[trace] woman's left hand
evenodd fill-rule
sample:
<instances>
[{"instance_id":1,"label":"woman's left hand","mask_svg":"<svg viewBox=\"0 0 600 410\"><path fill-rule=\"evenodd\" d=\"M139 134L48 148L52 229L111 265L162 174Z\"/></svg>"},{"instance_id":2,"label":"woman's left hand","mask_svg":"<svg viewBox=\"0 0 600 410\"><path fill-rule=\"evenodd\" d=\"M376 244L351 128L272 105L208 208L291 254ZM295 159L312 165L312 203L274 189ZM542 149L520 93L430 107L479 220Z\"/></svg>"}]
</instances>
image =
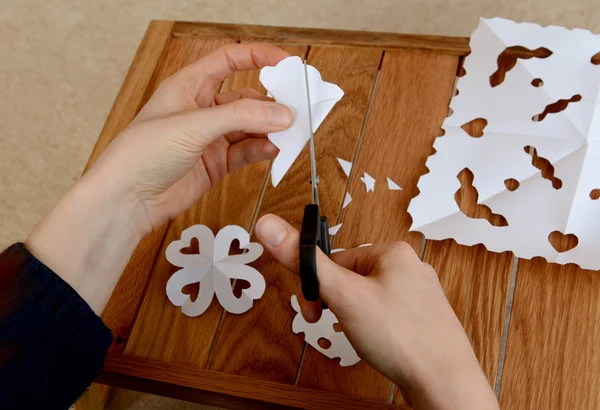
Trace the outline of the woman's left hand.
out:
<instances>
[{"instance_id":1,"label":"woman's left hand","mask_svg":"<svg viewBox=\"0 0 600 410\"><path fill-rule=\"evenodd\" d=\"M214 93L221 83L236 71L253 69L275 65L289 54L279 48L265 44L233 44L221 48L205 56L163 81L132 123L113 143L94 167L93 172L104 173L103 178L118 181L124 190L140 200L147 211L150 227L158 227L166 220L183 212L205 192L228 173L249 164L272 158L277 154L277 148L267 139L265 134L280 131L288 127L293 119L291 110L250 88L223 93Z\"/></svg>"},{"instance_id":2,"label":"woman's left hand","mask_svg":"<svg viewBox=\"0 0 600 410\"><path fill-rule=\"evenodd\" d=\"M245 89L222 93L214 93L219 84L236 71L254 69L276 64L288 55L284 50L265 44L233 44L221 48L203 57L163 81L132 123L114 140L93 166L40 223L26 241L27 248L66 281L99 313L104 308L136 246L144 235L181 213L190 206L205 192L228 173L249 164L275 157L277 149L264 134L280 131L292 124L293 116L290 110L252 89Z\"/></svg>"}]
</instances>

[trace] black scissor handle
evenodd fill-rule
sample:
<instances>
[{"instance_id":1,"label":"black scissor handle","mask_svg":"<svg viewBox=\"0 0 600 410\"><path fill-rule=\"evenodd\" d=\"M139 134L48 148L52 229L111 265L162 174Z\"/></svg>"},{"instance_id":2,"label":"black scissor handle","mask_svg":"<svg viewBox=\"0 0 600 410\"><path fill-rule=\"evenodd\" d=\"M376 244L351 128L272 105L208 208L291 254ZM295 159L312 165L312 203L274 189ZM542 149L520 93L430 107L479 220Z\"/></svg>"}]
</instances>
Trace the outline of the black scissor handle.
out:
<instances>
[{"instance_id":1,"label":"black scissor handle","mask_svg":"<svg viewBox=\"0 0 600 410\"><path fill-rule=\"evenodd\" d=\"M308 301L317 301L319 298L319 284L317 274L316 249L318 246L328 257L330 253L327 218L321 216L319 206L315 204L309 204L305 207L300 236L300 250L299 267L302 290L304 297Z\"/></svg>"}]
</instances>

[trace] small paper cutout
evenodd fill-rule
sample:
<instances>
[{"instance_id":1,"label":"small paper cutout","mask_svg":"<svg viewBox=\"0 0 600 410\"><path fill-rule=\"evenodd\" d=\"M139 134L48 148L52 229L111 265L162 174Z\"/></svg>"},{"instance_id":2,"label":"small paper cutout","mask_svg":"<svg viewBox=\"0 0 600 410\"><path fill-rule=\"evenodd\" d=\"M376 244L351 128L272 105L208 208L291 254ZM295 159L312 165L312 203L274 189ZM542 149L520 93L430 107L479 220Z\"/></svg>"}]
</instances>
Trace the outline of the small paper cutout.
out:
<instances>
[{"instance_id":1,"label":"small paper cutout","mask_svg":"<svg viewBox=\"0 0 600 410\"><path fill-rule=\"evenodd\" d=\"M403 189L388 177L387 180L388 189L391 190L401 190Z\"/></svg>"},{"instance_id":2,"label":"small paper cutout","mask_svg":"<svg viewBox=\"0 0 600 410\"><path fill-rule=\"evenodd\" d=\"M332 235L336 235L340 228L341 228L342 224L340 222L340 224L330 227L329 228L329 234Z\"/></svg>"},{"instance_id":3,"label":"small paper cutout","mask_svg":"<svg viewBox=\"0 0 600 410\"><path fill-rule=\"evenodd\" d=\"M305 321L300 312L300 307L298 303L296 295L292 295L291 302L293 308L297 314L294 318L292 324L292 329L294 333L304 333L306 342L322 354L331 359L340 357L340 365L346 367L357 363L361 360L343 332L335 332L334 325L339 322L336 317L330 309L324 309L321 317L317 323L309 323ZM332 344L326 349L322 348L317 341L322 338L326 339Z\"/></svg>"},{"instance_id":4,"label":"small paper cutout","mask_svg":"<svg viewBox=\"0 0 600 410\"><path fill-rule=\"evenodd\" d=\"M368 174L369 173L364 172L364 176L359 178L365 185L367 193L371 191L374 192L375 184L376 180Z\"/></svg>"},{"instance_id":5,"label":"small paper cutout","mask_svg":"<svg viewBox=\"0 0 600 410\"><path fill-rule=\"evenodd\" d=\"M351 170L352 166L352 162L347 161L340 158L337 158L338 161L346 176L349 177L350 175Z\"/></svg>"},{"instance_id":6,"label":"small paper cutout","mask_svg":"<svg viewBox=\"0 0 600 410\"><path fill-rule=\"evenodd\" d=\"M274 67L265 67L261 69L259 78L263 85L278 103L288 106L294 114L294 120L291 126L286 130L268 135L269 140L281 150L273 162L271 171L272 185L277 186L294 162L310 138L305 70L303 61L298 56L291 56L281 61ZM311 102L312 126L313 132L315 132L336 103L343 97L344 93L337 85L323 81L319 72L315 67L307 65L309 89Z\"/></svg>"},{"instance_id":7,"label":"small paper cutout","mask_svg":"<svg viewBox=\"0 0 600 410\"><path fill-rule=\"evenodd\" d=\"M358 248L362 247L366 247L374 245L371 243L364 243L366 244L359 245Z\"/></svg>"},{"instance_id":8,"label":"small paper cutout","mask_svg":"<svg viewBox=\"0 0 600 410\"><path fill-rule=\"evenodd\" d=\"M343 209L349 205L349 204L352 200L352 198L349 193L346 193L344 200L342 209Z\"/></svg>"},{"instance_id":9,"label":"small paper cutout","mask_svg":"<svg viewBox=\"0 0 600 410\"><path fill-rule=\"evenodd\" d=\"M184 314L191 317L199 316L207 310L215 294L220 304L229 312L237 314L244 313L252 307L254 300L258 299L263 295L266 285L263 277L256 269L245 265L256 260L264 252L261 244L249 242L249 233L239 226L229 225L220 230L215 237L211 229L203 225L194 225L183 231L180 239L169 244L166 250L166 259L173 265L183 268L175 272L166 283L166 292L169 299L175 306L181 306ZM234 296L231 284L231 279L241 279L250 283L250 287L242 290L240 298ZM200 289L196 300L192 301L189 295L182 292L183 287L194 283L200 283ZM199 254L183 254L181 250L190 246L192 238L197 238L200 247ZM229 255L230 246L236 238L240 244L240 248L248 251L238 255Z\"/></svg>"},{"instance_id":10,"label":"small paper cutout","mask_svg":"<svg viewBox=\"0 0 600 410\"><path fill-rule=\"evenodd\" d=\"M346 249L342 248L338 248L336 249L332 249L330 252L330 254L332 254L344 251Z\"/></svg>"}]
</instances>

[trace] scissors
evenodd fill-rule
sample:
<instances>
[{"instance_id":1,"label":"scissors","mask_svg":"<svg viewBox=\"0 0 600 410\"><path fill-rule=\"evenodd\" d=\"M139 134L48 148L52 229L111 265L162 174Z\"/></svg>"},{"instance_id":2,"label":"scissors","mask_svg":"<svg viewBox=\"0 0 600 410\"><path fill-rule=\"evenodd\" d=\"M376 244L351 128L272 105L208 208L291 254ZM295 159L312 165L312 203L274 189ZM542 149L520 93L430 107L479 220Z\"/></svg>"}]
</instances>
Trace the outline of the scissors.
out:
<instances>
[{"instance_id":1,"label":"scissors","mask_svg":"<svg viewBox=\"0 0 600 410\"><path fill-rule=\"evenodd\" d=\"M319 285L317 273L317 268L316 255L318 246L328 257L330 254L330 248L327 217L321 215L320 211L318 190L319 178L317 174L314 138L312 123L311 104L308 77L308 72L306 60L304 60L304 68L306 91L308 106L308 112L310 139L310 155L311 175L310 180L312 195L311 203L305 206L300 235L300 252L299 267L302 291L304 298L308 301L315 301L319 300ZM325 303L322 307L326 308Z\"/></svg>"}]
</instances>

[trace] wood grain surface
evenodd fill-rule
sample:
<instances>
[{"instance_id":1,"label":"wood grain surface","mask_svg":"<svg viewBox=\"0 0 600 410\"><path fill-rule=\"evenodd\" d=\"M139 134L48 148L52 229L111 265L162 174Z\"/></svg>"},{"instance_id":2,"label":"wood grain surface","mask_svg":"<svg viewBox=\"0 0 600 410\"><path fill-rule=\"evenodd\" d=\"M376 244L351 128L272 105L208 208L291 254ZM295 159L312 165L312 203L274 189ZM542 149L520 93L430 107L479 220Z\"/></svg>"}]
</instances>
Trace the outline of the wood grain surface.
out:
<instances>
[{"instance_id":1,"label":"wood grain surface","mask_svg":"<svg viewBox=\"0 0 600 410\"><path fill-rule=\"evenodd\" d=\"M181 314L181 308L173 305L168 301L165 291L167 280L178 268L170 264L165 257L165 250L169 243L180 238L183 230L195 224L208 225L215 233L226 225L238 225L249 231L269 169L269 162L262 162L239 170L225 177L182 215L173 220L158 253L154 267L126 352L132 355L162 360L168 362L188 365L200 368L205 367L214 337L219 325L223 310L215 299L208 310L198 317L191 318ZM226 92L239 88L258 87L258 70L236 73L225 82L221 91ZM188 38L180 38L196 48L208 41L216 48L219 44L214 44L215 40L207 40ZM291 46L286 51L304 56L307 46Z\"/></svg>"},{"instance_id":2,"label":"wood grain surface","mask_svg":"<svg viewBox=\"0 0 600 410\"><path fill-rule=\"evenodd\" d=\"M600 374L598 370L600 366L600 302L600 275L595 271L582 270L574 265L563 266L546 262L539 257L530 261L521 259L519 263L501 390L500 400L502 409L594 409L600 407Z\"/></svg>"},{"instance_id":3,"label":"wood grain surface","mask_svg":"<svg viewBox=\"0 0 600 410\"><path fill-rule=\"evenodd\" d=\"M114 353L106 359L104 370L99 381L121 387L178 397L197 402L222 406L233 409L241 409L302 408L314 410L329 410L333 408L345 410L398 409L398 407L380 403L374 403L357 399L341 394L330 393L241 376L140 358Z\"/></svg>"},{"instance_id":4,"label":"wood grain surface","mask_svg":"<svg viewBox=\"0 0 600 410\"><path fill-rule=\"evenodd\" d=\"M302 337L291 333L291 322L295 314L290 304L290 296L297 291L298 279L267 255L263 255L255 267L265 275L268 290L249 312L242 316L226 315L216 346L211 369L290 384L295 380L303 348ZM332 220L336 221L345 190L345 178L335 157L353 158L382 52L375 50L358 50L343 48L312 47L308 56L308 62L319 69L324 80L340 85L346 94L329 115L327 122L314 134L321 182L319 189L321 212ZM300 225L305 205L311 201L309 180L310 166L307 146L278 187L274 188L269 183L260 210L260 215L275 212L296 227Z\"/></svg>"}]
</instances>

